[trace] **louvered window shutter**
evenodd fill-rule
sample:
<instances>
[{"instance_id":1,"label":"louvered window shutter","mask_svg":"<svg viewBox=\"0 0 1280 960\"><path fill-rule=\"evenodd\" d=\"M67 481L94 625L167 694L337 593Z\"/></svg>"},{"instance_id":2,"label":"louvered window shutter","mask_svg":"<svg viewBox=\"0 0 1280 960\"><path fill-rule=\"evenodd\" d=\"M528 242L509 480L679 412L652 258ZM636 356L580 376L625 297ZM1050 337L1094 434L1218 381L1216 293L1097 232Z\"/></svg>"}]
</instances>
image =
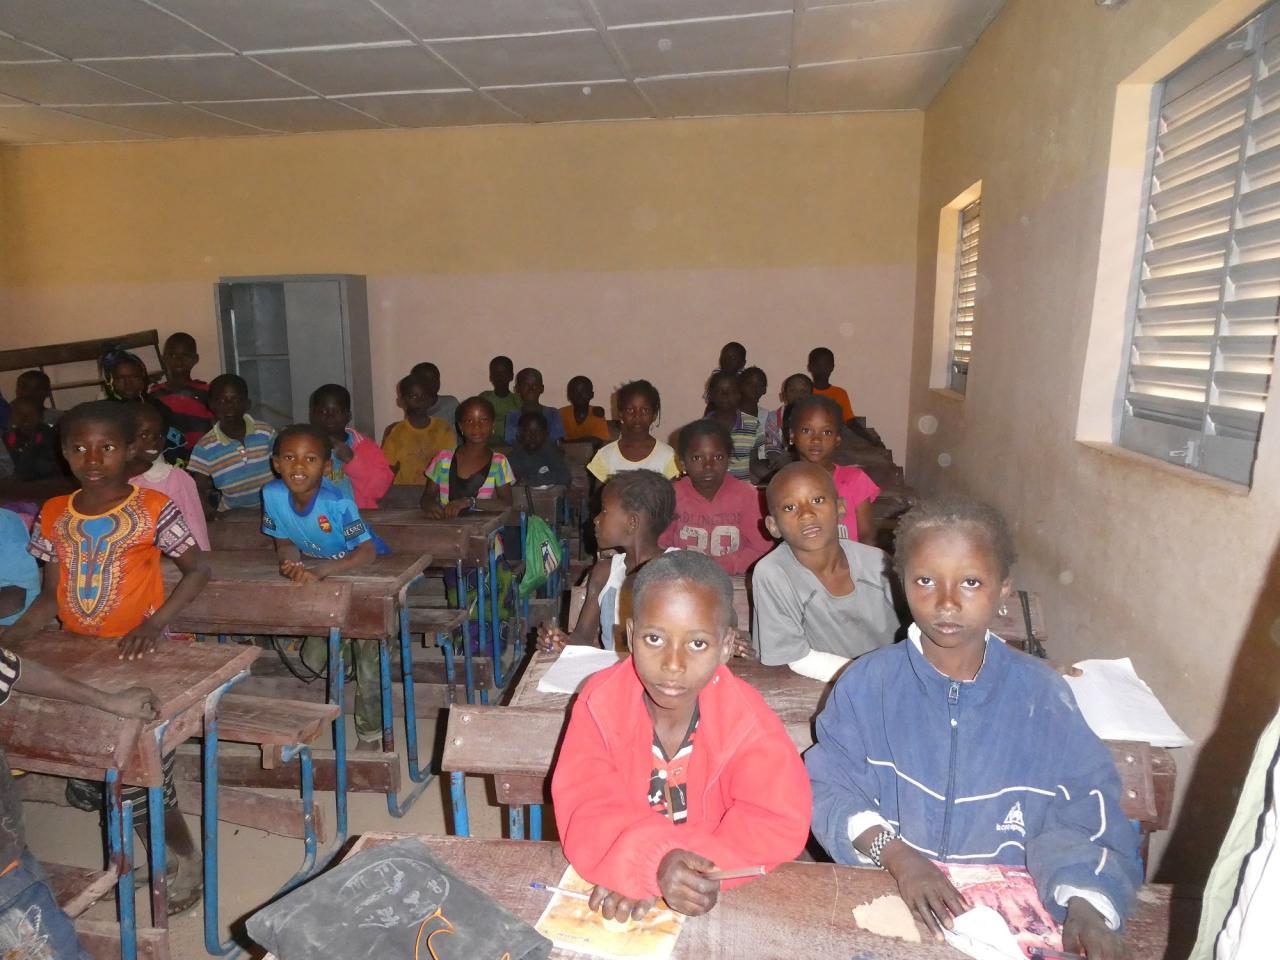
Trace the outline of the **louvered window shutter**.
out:
<instances>
[{"instance_id":1,"label":"louvered window shutter","mask_svg":"<svg viewBox=\"0 0 1280 960\"><path fill-rule=\"evenodd\" d=\"M1135 303L1120 439L1121 445L1242 484L1250 481L1273 366L1280 308L1280 38L1280 10L1273 7L1201 54L1164 82L1152 163L1140 278Z\"/></svg>"},{"instance_id":2,"label":"louvered window shutter","mask_svg":"<svg viewBox=\"0 0 1280 960\"><path fill-rule=\"evenodd\" d=\"M960 214L959 240L957 248L956 288L953 300L951 331L951 355L949 375L949 388L965 393L972 347L975 315L974 310L978 271L980 216L980 198L963 208Z\"/></svg>"}]
</instances>

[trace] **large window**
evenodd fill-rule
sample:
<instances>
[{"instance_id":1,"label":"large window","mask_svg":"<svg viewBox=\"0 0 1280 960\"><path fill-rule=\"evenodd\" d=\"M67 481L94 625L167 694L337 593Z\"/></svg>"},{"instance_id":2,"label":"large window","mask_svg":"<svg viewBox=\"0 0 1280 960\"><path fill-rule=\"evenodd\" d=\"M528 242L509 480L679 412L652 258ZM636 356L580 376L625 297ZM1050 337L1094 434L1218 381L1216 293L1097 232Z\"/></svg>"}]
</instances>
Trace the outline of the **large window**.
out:
<instances>
[{"instance_id":1,"label":"large window","mask_svg":"<svg viewBox=\"0 0 1280 960\"><path fill-rule=\"evenodd\" d=\"M1170 75L1163 84L1150 169L1140 268L1134 301L1120 434L1122 446L1236 482L1249 483L1269 392L1280 313L1280 10L1274 5Z\"/></svg>"},{"instance_id":2,"label":"large window","mask_svg":"<svg viewBox=\"0 0 1280 960\"><path fill-rule=\"evenodd\" d=\"M975 315L974 307L978 277L980 214L980 197L965 206L960 213L959 233L956 248L955 290L951 314L948 386L957 392L965 393L971 354Z\"/></svg>"}]
</instances>

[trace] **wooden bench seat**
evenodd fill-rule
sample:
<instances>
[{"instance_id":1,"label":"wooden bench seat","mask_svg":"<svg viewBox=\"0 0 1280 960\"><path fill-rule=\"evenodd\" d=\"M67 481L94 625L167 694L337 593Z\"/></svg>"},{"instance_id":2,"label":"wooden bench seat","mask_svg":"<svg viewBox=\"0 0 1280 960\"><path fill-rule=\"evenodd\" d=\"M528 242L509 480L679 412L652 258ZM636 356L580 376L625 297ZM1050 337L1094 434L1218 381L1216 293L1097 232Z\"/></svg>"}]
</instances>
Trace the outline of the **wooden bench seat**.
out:
<instances>
[{"instance_id":1,"label":"wooden bench seat","mask_svg":"<svg viewBox=\"0 0 1280 960\"><path fill-rule=\"evenodd\" d=\"M335 704L263 697L228 693L221 699L218 711L218 736L220 740L259 745L285 746L314 741L339 716L339 707Z\"/></svg>"},{"instance_id":2,"label":"wooden bench seat","mask_svg":"<svg viewBox=\"0 0 1280 960\"><path fill-rule=\"evenodd\" d=\"M41 862L41 866L49 880L56 902L72 918L78 917L92 905L115 890L117 875L114 870L103 870L56 863Z\"/></svg>"},{"instance_id":3,"label":"wooden bench seat","mask_svg":"<svg viewBox=\"0 0 1280 960\"><path fill-rule=\"evenodd\" d=\"M467 618L469 611L444 607L434 607L410 605L408 609L408 625L411 633L424 635L426 645L434 645L436 636L441 633L451 633L460 628Z\"/></svg>"}]
</instances>

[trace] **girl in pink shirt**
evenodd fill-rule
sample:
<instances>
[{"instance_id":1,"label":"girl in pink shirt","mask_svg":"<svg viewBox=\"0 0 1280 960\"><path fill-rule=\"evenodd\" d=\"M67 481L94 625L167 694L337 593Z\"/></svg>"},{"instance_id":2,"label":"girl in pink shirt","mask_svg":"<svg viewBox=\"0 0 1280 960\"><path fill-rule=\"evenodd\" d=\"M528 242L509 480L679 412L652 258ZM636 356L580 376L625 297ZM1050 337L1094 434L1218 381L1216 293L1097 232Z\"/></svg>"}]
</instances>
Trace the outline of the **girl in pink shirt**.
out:
<instances>
[{"instance_id":1,"label":"girl in pink shirt","mask_svg":"<svg viewBox=\"0 0 1280 960\"><path fill-rule=\"evenodd\" d=\"M845 517L839 525L839 537L874 544L876 532L871 506L881 490L860 468L851 465L837 466L832 461L832 455L841 442L842 411L835 401L820 395L812 395L796 402L791 408L789 439L799 459L820 465L832 475L837 494L845 503Z\"/></svg>"},{"instance_id":2,"label":"girl in pink shirt","mask_svg":"<svg viewBox=\"0 0 1280 960\"><path fill-rule=\"evenodd\" d=\"M194 480L186 471L166 462L161 455L165 430L163 414L154 404L143 401L132 404L136 426L135 438L129 466L130 482L137 487L155 490L165 495L177 505L200 549L207 552L210 548L205 514Z\"/></svg>"},{"instance_id":3,"label":"girl in pink shirt","mask_svg":"<svg viewBox=\"0 0 1280 960\"><path fill-rule=\"evenodd\" d=\"M687 475L675 482L676 507L673 521L659 539L659 546L682 548L709 555L731 576L740 576L773 546L762 532L763 516L759 492L750 484L726 474L734 446L728 428L718 421L702 419L682 427L678 437L678 452Z\"/></svg>"}]
</instances>

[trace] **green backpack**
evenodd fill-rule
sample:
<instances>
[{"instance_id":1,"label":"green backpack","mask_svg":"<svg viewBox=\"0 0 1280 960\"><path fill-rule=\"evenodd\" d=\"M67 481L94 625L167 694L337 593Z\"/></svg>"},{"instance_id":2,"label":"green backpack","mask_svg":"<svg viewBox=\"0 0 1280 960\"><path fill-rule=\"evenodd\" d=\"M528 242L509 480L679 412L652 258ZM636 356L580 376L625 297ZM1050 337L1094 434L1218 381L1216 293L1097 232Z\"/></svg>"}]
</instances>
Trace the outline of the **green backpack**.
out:
<instances>
[{"instance_id":1,"label":"green backpack","mask_svg":"<svg viewBox=\"0 0 1280 960\"><path fill-rule=\"evenodd\" d=\"M524 541L524 573L518 588L520 599L526 599L547 582L551 575L562 567L564 560L559 541L552 527L543 519L529 510Z\"/></svg>"}]
</instances>

